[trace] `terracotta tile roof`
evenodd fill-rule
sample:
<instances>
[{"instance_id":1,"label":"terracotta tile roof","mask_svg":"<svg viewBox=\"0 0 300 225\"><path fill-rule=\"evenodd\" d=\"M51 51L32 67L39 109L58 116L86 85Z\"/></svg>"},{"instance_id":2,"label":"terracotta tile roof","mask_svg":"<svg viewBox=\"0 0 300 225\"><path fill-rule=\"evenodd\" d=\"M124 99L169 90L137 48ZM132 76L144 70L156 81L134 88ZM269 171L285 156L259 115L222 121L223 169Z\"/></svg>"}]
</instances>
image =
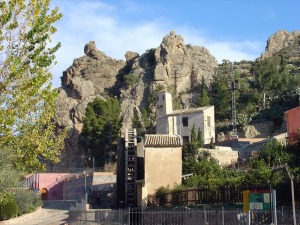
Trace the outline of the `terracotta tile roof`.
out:
<instances>
[{"instance_id":1,"label":"terracotta tile roof","mask_svg":"<svg viewBox=\"0 0 300 225\"><path fill-rule=\"evenodd\" d=\"M174 115L184 114L195 113L202 112L206 110L215 107L213 106L206 106L204 107L193 108L185 109L175 110L172 112L168 114L167 115L167 116Z\"/></svg>"},{"instance_id":2,"label":"terracotta tile roof","mask_svg":"<svg viewBox=\"0 0 300 225\"><path fill-rule=\"evenodd\" d=\"M148 134L150 135L145 135L145 147L162 147L160 148L169 147L178 147L182 146L182 141L180 136L176 135L172 135L158 134L152 135Z\"/></svg>"}]
</instances>

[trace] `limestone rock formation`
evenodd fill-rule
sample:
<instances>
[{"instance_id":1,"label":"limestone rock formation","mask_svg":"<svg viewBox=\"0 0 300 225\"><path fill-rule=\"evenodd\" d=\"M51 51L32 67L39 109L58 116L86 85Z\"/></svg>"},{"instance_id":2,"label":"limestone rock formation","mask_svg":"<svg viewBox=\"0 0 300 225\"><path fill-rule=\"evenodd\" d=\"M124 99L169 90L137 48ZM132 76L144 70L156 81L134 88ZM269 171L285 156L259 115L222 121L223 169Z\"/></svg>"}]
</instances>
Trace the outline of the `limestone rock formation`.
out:
<instances>
[{"instance_id":1,"label":"limestone rock formation","mask_svg":"<svg viewBox=\"0 0 300 225\"><path fill-rule=\"evenodd\" d=\"M195 94L204 77L206 84L210 85L215 69L219 66L216 60L205 47L186 45L183 38L172 31L162 39L162 43L156 48L153 48L140 55L136 52L128 51L125 54L126 61L113 59L97 49L95 41L91 41L84 46L84 51L85 55L74 60L72 65L64 72L61 81L62 82L57 101L57 121L58 127L63 127L69 129L69 137L66 141L66 145L65 150L62 156L62 162L58 166L65 170L76 167L83 168L84 164L83 156L87 153L85 138L81 134L83 126L83 121L86 105L97 97L104 99L109 96L113 96L119 99L121 107L121 115L122 127L121 134L132 125L133 111L138 112L138 116L141 117L141 112L143 108L153 109L152 116L155 115L155 101L151 97L155 90L162 86L168 89L176 98L187 107L193 106L198 97ZM261 58L268 57L296 43L299 45L300 36L299 32L295 31L291 33L284 31L279 31L268 40L266 51ZM245 61L235 65L235 69L247 76L253 63ZM126 84L124 81L126 75L132 76L136 82ZM296 51L293 57L299 57L299 51Z\"/></svg>"},{"instance_id":2,"label":"limestone rock formation","mask_svg":"<svg viewBox=\"0 0 300 225\"><path fill-rule=\"evenodd\" d=\"M185 45L184 40L180 35L176 35L175 31L172 31L164 37L160 46L155 49L151 49L140 56L137 52L127 51L125 55L126 61L112 59L97 49L95 41L91 41L84 46L84 51L85 55L74 60L73 64L64 72L61 80L63 85L59 90L59 95L57 101L57 122L59 127L65 127L69 129L69 137L66 143L65 151L62 157L62 161L59 166L64 168L81 167L83 166L82 156L86 153L85 140L81 134L86 105L97 97L105 99L108 96L115 96L119 99L121 106L122 134L126 128L130 128L134 109L138 112L140 117L142 108L149 106L149 99L152 92L160 85L173 89L174 93L179 93L193 88L201 82L203 75L209 84L214 71L218 65L216 60L204 47ZM137 77L137 84L126 86L124 83L124 75L127 74ZM191 97L182 95L182 100L186 105L190 105Z\"/></svg>"},{"instance_id":3,"label":"limestone rock formation","mask_svg":"<svg viewBox=\"0 0 300 225\"><path fill-rule=\"evenodd\" d=\"M261 57L262 59L270 57L276 53L289 46L299 41L300 33L299 31L296 31L290 32L283 30L281 30L277 32L268 39L266 48L265 53L263 53Z\"/></svg>"},{"instance_id":4,"label":"limestone rock formation","mask_svg":"<svg viewBox=\"0 0 300 225\"><path fill-rule=\"evenodd\" d=\"M161 44L155 51L155 58L156 64L154 74L154 79L157 84L161 84L165 86L173 86L177 94L188 89L192 89L197 85L201 83L202 76L204 76L208 83L209 83L215 69L218 65L216 59L210 54L208 50L203 47L195 46L196 47L184 45L184 40L180 35L176 35L175 31L171 31L169 35L165 36Z\"/></svg>"},{"instance_id":5,"label":"limestone rock formation","mask_svg":"<svg viewBox=\"0 0 300 225\"><path fill-rule=\"evenodd\" d=\"M57 122L59 127L64 127L69 129L69 137L66 143L65 151L62 156L62 162L57 166L64 168L83 167L84 162L81 158L85 152L84 140L82 140L81 133L83 125L82 121L85 113L85 109L88 103L94 100L95 98L104 96L106 92L111 92L110 88L114 88L119 85L117 82L117 75L121 72L125 65L125 62L115 60L107 56L101 51L97 50L95 42L92 41L84 46L84 51L86 55L74 60L73 64L65 71L64 71L61 79L62 83L57 100Z\"/></svg>"}]
</instances>

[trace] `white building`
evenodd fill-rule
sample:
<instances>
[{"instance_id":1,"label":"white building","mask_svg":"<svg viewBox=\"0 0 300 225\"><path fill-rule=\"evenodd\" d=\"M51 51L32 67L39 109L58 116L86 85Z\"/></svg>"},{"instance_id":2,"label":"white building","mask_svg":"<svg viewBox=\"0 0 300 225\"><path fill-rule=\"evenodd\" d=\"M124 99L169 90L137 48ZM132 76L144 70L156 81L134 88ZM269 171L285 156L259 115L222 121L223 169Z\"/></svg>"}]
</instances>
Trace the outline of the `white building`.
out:
<instances>
[{"instance_id":1,"label":"white building","mask_svg":"<svg viewBox=\"0 0 300 225\"><path fill-rule=\"evenodd\" d=\"M198 107L200 108L182 109L173 111L172 102L172 97L170 93L165 91L157 93L156 108L156 134L169 134L171 135L176 134L180 135L185 143L191 140L191 132L194 125L195 131L197 133L200 127L204 144L210 144L212 137L215 142L215 125L214 106Z\"/></svg>"}]
</instances>

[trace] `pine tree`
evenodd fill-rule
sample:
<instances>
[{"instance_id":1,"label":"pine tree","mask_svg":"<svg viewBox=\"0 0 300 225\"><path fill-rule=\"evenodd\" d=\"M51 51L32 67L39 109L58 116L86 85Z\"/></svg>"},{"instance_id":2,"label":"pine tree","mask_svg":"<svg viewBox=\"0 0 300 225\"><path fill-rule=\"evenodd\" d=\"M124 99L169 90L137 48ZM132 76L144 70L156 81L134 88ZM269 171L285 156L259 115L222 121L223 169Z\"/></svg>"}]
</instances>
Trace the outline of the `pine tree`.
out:
<instances>
[{"instance_id":1,"label":"pine tree","mask_svg":"<svg viewBox=\"0 0 300 225\"><path fill-rule=\"evenodd\" d=\"M211 137L210 146L209 144L209 149L214 149L215 148L214 139L215 138Z\"/></svg>"},{"instance_id":2,"label":"pine tree","mask_svg":"<svg viewBox=\"0 0 300 225\"><path fill-rule=\"evenodd\" d=\"M203 147L203 141L201 129L199 127L198 132L197 140L198 144L198 147L201 148Z\"/></svg>"},{"instance_id":3,"label":"pine tree","mask_svg":"<svg viewBox=\"0 0 300 225\"><path fill-rule=\"evenodd\" d=\"M204 77L202 77L201 91L201 95L199 103L200 108L201 107L208 106L210 104L210 100L207 93L207 87L205 83Z\"/></svg>"},{"instance_id":4,"label":"pine tree","mask_svg":"<svg viewBox=\"0 0 300 225\"><path fill-rule=\"evenodd\" d=\"M194 143L197 141L195 129L194 123L191 131L191 142Z\"/></svg>"},{"instance_id":5,"label":"pine tree","mask_svg":"<svg viewBox=\"0 0 300 225\"><path fill-rule=\"evenodd\" d=\"M211 97L212 103L215 107L215 110L217 119L229 119L231 114L231 103L230 105L231 98L231 94L228 88L229 77L228 73L225 73L224 70L226 70L228 65L226 63L222 66L226 68L219 68L217 72L214 74L214 78L212 83L211 86Z\"/></svg>"},{"instance_id":6,"label":"pine tree","mask_svg":"<svg viewBox=\"0 0 300 225\"><path fill-rule=\"evenodd\" d=\"M105 100L97 98L94 101L89 103L86 108L86 113L83 122L83 128L82 133L87 139L88 143L88 147L91 151L91 153L94 157L96 166L100 167L104 166L108 155L112 155L115 154L116 142L118 138L120 127L121 127L119 115L120 115L120 108L118 100L113 98L109 98ZM111 158L112 162L115 159Z\"/></svg>"}]
</instances>

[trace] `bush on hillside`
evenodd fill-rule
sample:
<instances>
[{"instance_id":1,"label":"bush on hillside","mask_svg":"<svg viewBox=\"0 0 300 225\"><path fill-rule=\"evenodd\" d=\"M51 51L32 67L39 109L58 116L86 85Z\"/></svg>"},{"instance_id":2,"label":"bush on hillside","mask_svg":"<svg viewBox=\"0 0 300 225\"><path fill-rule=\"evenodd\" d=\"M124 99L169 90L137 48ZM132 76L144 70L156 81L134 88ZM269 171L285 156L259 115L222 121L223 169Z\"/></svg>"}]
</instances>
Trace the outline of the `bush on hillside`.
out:
<instances>
[{"instance_id":1,"label":"bush on hillside","mask_svg":"<svg viewBox=\"0 0 300 225\"><path fill-rule=\"evenodd\" d=\"M38 207L42 205L42 202L40 196L37 195L33 192L29 190L18 190L15 195L14 197L16 202L18 206L18 214L19 216L24 214L32 212Z\"/></svg>"},{"instance_id":2,"label":"bush on hillside","mask_svg":"<svg viewBox=\"0 0 300 225\"><path fill-rule=\"evenodd\" d=\"M0 220L7 220L11 218L16 217L18 214L18 206L15 200L12 196L6 196L2 201L0 204Z\"/></svg>"}]
</instances>

